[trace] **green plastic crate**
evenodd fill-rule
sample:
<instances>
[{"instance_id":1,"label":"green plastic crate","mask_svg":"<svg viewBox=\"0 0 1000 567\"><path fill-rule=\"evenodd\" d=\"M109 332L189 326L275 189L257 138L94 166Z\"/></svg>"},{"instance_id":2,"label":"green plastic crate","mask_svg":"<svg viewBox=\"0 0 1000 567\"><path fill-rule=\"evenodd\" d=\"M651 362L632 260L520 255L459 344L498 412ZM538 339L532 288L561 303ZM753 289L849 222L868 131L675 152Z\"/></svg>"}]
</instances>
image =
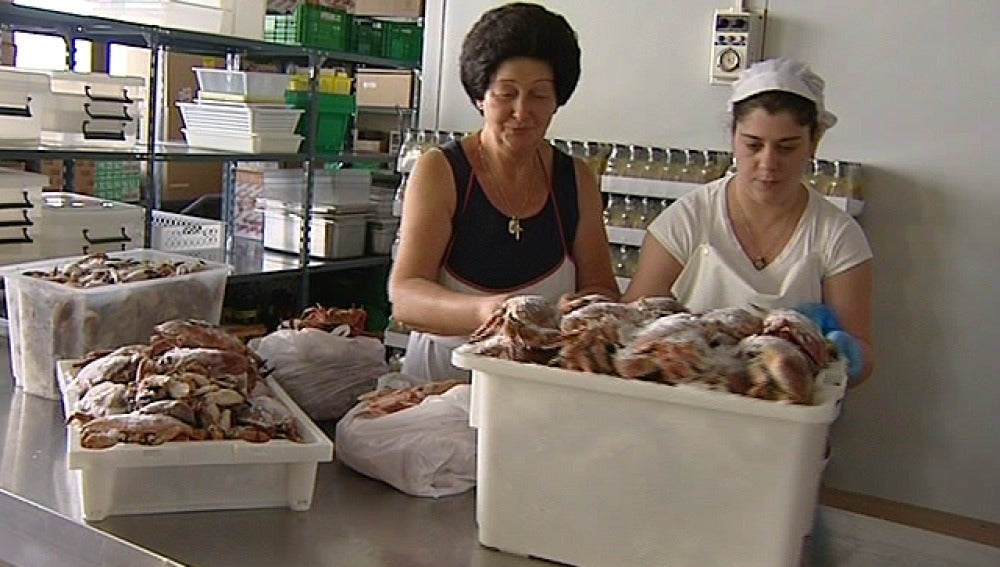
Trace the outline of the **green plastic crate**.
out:
<instances>
[{"instance_id":1,"label":"green plastic crate","mask_svg":"<svg viewBox=\"0 0 1000 567\"><path fill-rule=\"evenodd\" d=\"M345 12L324 7L301 3L296 6L295 18L297 38L300 44L340 51L347 51L349 44L349 37L351 29L352 15Z\"/></svg>"},{"instance_id":2,"label":"green plastic crate","mask_svg":"<svg viewBox=\"0 0 1000 567\"><path fill-rule=\"evenodd\" d=\"M373 18L358 17L354 17L350 42L350 51L354 53L379 57L383 55L385 36L383 22Z\"/></svg>"},{"instance_id":3,"label":"green plastic crate","mask_svg":"<svg viewBox=\"0 0 1000 567\"><path fill-rule=\"evenodd\" d=\"M416 23L406 22L384 21L384 38L383 56L392 59L415 62L419 62L422 58L423 38L423 28Z\"/></svg>"},{"instance_id":4,"label":"green plastic crate","mask_svg":"<svg viewBox=\"0 0 1000 567\"><path fill-rule=\"evenodd\" d=\"M343 150L350 120L356 109L356 101L354 95L344 95L321 93L315 93L317 100L318 113L316 147L317 151L330 152L339 152ZM285 101L294 107L304 109L308 112L310 99L308 92L288 90L285 94ZM306 137L309 123L308 119L302 119L296 132Z\"/></svg>"}]
</instances>

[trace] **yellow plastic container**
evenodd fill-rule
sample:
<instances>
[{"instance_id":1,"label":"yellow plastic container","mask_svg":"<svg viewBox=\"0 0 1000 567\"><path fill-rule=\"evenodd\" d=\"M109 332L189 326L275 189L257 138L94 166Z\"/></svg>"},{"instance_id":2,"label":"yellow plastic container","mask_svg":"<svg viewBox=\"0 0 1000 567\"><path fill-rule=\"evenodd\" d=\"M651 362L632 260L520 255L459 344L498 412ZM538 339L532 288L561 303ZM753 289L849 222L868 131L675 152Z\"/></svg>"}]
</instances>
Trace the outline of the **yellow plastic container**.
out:
<instances>
[{"instance_id":1,"label":"yellow plastic container","mask_svg":"<svg viewBox=\"0 0 1000 567\"><path fill-rule=\"evenodd\" d=\"M345 95L350 94L353 81L353 78L343 74L321 73L317 88L319 93L338 94ZM309 77L305 74L297 74L292 76L290 81L289 90L305 92L309 90Z\"/></svg>"}]
</instances>

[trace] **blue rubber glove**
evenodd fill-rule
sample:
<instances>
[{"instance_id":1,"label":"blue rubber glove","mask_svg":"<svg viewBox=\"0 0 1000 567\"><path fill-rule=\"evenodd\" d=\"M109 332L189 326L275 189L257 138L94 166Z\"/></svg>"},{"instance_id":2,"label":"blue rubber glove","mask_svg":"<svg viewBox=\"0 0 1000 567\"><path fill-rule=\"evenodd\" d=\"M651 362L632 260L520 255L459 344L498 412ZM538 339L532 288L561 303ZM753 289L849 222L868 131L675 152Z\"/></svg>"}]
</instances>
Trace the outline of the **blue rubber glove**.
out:
<instances>
[{"instance_id":1,"label":"blue rubber glove","mask_svg":"<svg viewBox=\"0 0 1000 567\"><path fill-rule=\"evenodd\" d=\"M856 379L861 373L863 366L863 352L859 342L851 335L840 328L837 318L831 309L822 303L810 303L799 306L796 310L809 318L818 325L822 333L836 346L838 354L846 360L847 366L847 374L850 379Z\"/></svg>"},{"instance_id":2,"label":"blue rubber glove","mask_svg":"<svg viewBox=\"0 0 1000 567\"><path fill-rule=\"evenodd\" d=\"M845 357L847 364L847 374L849 379L854 380L860 375L863 367L863 352L859 342L850 334L841 330L835 330L826 334L826 338L835 344L839 355Z\"/></svg>"}]
</instances>

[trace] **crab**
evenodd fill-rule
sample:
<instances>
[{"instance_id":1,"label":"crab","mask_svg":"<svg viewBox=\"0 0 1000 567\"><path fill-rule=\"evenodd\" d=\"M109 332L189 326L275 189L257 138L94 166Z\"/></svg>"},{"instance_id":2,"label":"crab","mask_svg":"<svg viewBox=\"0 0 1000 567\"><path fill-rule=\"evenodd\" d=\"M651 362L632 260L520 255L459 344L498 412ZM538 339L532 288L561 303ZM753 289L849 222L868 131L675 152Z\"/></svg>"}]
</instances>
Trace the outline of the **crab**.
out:
<instances>
[{"instance_id":1,"label":"crab","mask_svg":"<svg viewBox=\"0 0 1000 567\"><path fill-rule=\"evenodd\" d=\"M128 345L110 352L104 351L92 352L74 365L78 370L69 385L73 389L81 395L92 387L102 382L109 381L117 383L125 383L134 379L141 361L145 359L149 350L141 345Z\"/></svg>"},{"instance_id":2,"label":"crab","mask_svg":"<svg viewBox=\"0 0 1000 567\"><path fill-rule=\"evenodd\" d=\"M146 414L132 413L96 417L77 411L69 419L81 423L80 442L82 447L90 449L100 449L112 447L121 441L149 445L157 445L170 441L191 439L194 432L191 426L175 418L165 414Z\"/></svg>"},{"instance_id":3,"label":"crab","mask_svg":"<svg viewBox=\"0 0 1000 567\"><path fill-rule=\"evenodd\" d=\"M815 369L825 368L830 360L830 347L817 324L800 312L790 309L773 309L764 317L762 334L779 337L789 341L802 350L815 365Z\"/></svg>"},{"instance_id":4,"label":"crab","mask_svg":"<svg viewBox=\"0 0 1000 567\"><path fill-rule=\"evenodd\" d=\"M263 362L238 338L205 321L190 319L186 320L170 320L154 326L154 334L150 341L151 356L157 356L175 347L196 347L211 348L229 351L252 358L258 365Z\"/></svg>"},{"instance_id":5,"label":"crab","mask_svg":"<svg viewBox=\"0 0 1000 567\"><path fill-rule=\"evenodd\" d=\"M286 406L273 397L262 395L253 395L246 400L246 404L238 406L235 411L235 421L238 426L251 427L264 433L270 438L286 438L293 441L301 441L294 415Z\"/></svg>"},{"instance_id":6,"label":"crab","mask_svg":"<svg viewBox=\"0 0 1000 567\"><path fill-rule=\"evenodd\" d=\"M84 395L76 403L77 410L96 417L127 413L132 410L132 397L131 389L128 384L106 381L97 384L88 389Z\"/></svg>"},{"instance_id":7,"label":"crab","mask_svg":"<svg viewBox=\"0 0 1000 567\"><path fill-rule=\"evenodd\" d=\"M711 366L710 359L710 348L700 329L693 326L685 330L676 330L666 333L658 327L639 334L627 345L615 355L614 364L616 370L622 377L662 382L670 385L693 382L707 374ZM662 321L669 318L687 314L676 314L657 320ZM673 325L660 323L659 327L669 327Z\"/></svg>"},{"instance_id":8,"label":"crab","mask_svg":"<svg viewBox=\"0 0 1000 567\"><path fill-rule=\"evenodd\" d=\"M578 296L565 295L559 299L558 306L559 311L564 315L581 308L594 303L609 303L614 301L612 299L601 294L587 294Z\"/></svg>"},{"instance_id":9,"label":"crab","mask_svg":"<svg viewBox=\"0 0 1000 567\"><path fill-rule=\"evenodd\" d=\"M740 307L728 307L711 310L702 314L700 319L705 327L706 337L712 346L722 345L727 346L737 345L744 337L762 333L763 327L763 320L758 316Z\"/></svg>"},{"instance_id":10,"label":"crab","mask_svg":"<svg viewBox=\"0 0 1000 567\"><path fill-rule=\"evenodd\" d=\"M745 395L758 398L802 404L811 404L813 396L815 375L813 362L808 359L806 353L794 343L781 337L762 335L755 335L743 339L739 345L740 354L746 360L747 386Z\"/></svg>"},{"instance_id":11,"label":"crab","mask_svg":"<svg viewBox=\"0 0 1000 567\"><path fill-rule=\"evenodd\" d=\"M298 318L287 321L283 321L280 327L298 330L309 328L317 328L328 332L343 324L349 325L351 337L364 333L367 317L366 310L359 308L341 309L334 307L326 308L318 304L312 307L306 308Z\"/></svg>"},{"instance_id":12,"label":"crab","mask_svg":"<svg viewBox=\"0 0 1000 567\"><path fill-rule=\"evenodd\" d=\"M514 343L530 349L553 349L558 347L561 339L559 328L559 312L541 296L534 295L513 296L502 303L485 322L470 335L469 342L475 343L497 335L505 337Z\"/></svg>"},{"instance_id":13,"label":"crab","mask_svg":"<svg viewBox=\"0 0 1000 567\"><path fill-rule=\"evenodd\" d=\"M642 322L643 316L637 309L625 304L609 302L594 302L579 308L565 315L560 322L560 330L562 334L562 345L554 363L566 369L609 374L614 374L614 369L612 359L616 351L624 345Z\"/></svg>"},{"instance_id":14,"label":"crab","mask_svg":"<svg viewBox=\"0 0 1000 567\"><path fill-rule=\"evenodd\" d=\"M156 364L156 369L159 373L168 374L187 373L200 374L206 377L209 382L219 382L245 393L251 391L259 376L257 368L250 359L235 352L213 348L191 348L177 347L161 354Z\"/></svg>"},{"instance_id":15,"label":"crab","mask_svg":"<svg viewBox=\"0 0 1000 567\"><path fill-rule=\"evenodd\" d=\"M675 298L670 296L659 296L657 297L642 297L630 303L629 305L639 310L646 318L650 320L677 313L688 313L689 311L682 303Z\"/></svg>"}]
</instances>

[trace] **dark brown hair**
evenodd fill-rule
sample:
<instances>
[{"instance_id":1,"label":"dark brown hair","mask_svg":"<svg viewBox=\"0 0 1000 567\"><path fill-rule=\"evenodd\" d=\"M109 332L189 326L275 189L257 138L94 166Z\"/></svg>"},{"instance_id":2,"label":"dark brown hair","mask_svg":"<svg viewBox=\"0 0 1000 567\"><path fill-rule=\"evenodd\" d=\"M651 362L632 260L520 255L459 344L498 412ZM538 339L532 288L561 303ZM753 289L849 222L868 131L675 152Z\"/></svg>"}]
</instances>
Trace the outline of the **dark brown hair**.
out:
<instances>
[{"instance_id":1,"label":"dark brown hair","mask_svg":"<svg viewBox=\"0 0 1000 567\"><path fill-rule=\"evenodd\" d=\"M760 108L772 115L782 112L789 112L797 124L808 127L812 141L817 140L820 133L820 128L816 104L802 96L790 92L778 90L771 90L759 93L733 104L731 130L731 134L735 133L736 125L755 109Z\"/></svg>"}]
</instances>

